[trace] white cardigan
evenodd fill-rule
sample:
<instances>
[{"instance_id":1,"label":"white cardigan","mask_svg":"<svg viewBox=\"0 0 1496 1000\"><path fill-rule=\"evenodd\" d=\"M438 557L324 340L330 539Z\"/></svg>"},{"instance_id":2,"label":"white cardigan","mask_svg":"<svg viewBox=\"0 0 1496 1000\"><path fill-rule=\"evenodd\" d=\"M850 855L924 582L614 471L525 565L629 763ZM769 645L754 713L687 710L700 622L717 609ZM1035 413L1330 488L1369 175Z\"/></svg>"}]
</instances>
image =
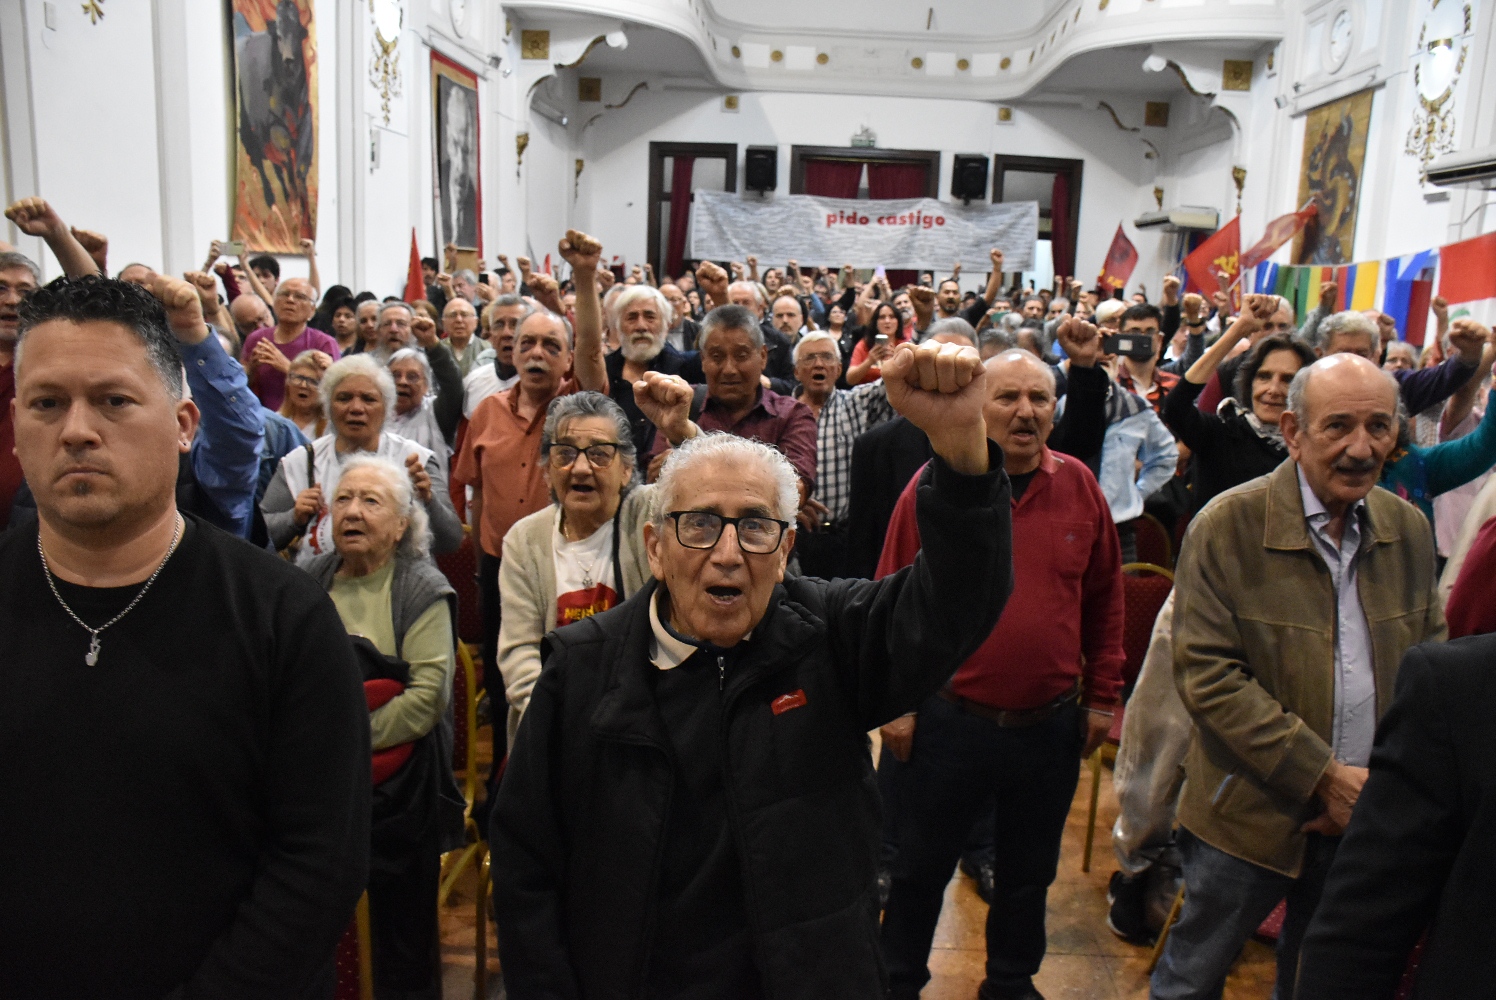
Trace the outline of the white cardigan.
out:
<instances>
[{"instance_id":1,"label":"white cardigan","mask_svg":"<svg viewBox=\"0 0 1496 1000\"><path fill-rule=\"evenodd\" d=\"M501 616L497 658L509 705L508 740L510 747L541 670L540 643L544 636L555 628L557 599L553 539L556 511L554 503L517 521L505 535L499 573ZM637 593L651 577L641 529L649 517L654 486L637 486L623 496L618 520L620 565L624 598Z\"/></svg>"}]
</instances>

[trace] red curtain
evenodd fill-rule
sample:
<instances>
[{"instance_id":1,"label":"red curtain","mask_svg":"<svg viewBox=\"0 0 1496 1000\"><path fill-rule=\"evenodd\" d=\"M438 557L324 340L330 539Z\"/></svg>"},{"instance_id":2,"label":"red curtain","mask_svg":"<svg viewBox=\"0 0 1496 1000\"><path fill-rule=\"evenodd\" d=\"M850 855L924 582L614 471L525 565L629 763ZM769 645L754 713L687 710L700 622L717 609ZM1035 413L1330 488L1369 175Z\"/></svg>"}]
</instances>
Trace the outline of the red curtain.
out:
<instances>
[{"instance_id":1,"label":"red curtain","mask_svg":"<svg viewBox=\"0 0 1496 1000\"><path fill-rule=\"evenodd\" d=\"M1075 247L1070 229L1071 207L1071 194L1068 173L1055 173L1052 192L1051 213L1051 242L1054 274L1058 277L1073 278L1075 269Z\"/></svg>"},{"instance_id":2,"label":"red curtain","mask_svg":"<svg viewBox=\"0 0 1496 1000\"><path fill-rule=\"evenodd\" d=\"M674 156L673 163L670 209L670 220L665 265L665 274L660 276L661 280L678 276L681 270L689 218L694 157L686 156Z\"/></svg>"},{"instance_id":3,"label":"red curtain","mask_svg":"<svg viewBox=\"0 0 1496 1000\"><path fill-rule=\"evenodd\" d=\"M850 162L835 160L807 159L803 161L804 179L804 193L815 196L850 199L856 198L860 181L863 164L859 162Z\"/></svg>"},{"instance_id":4,"label":"red curtain","mask_svg":"<svg viewBox=\"0 0 1496 1000\"><path fill-rule=\"evenodd\" d=\"M922 197L926 195L928 179L928 165L924 163L868 163L868 170L870 199L902 199ZM917 283L919 273L915 270L892 269L887 271L888 284L896 291L904 286Z\"/></svg>"}]
</instances>

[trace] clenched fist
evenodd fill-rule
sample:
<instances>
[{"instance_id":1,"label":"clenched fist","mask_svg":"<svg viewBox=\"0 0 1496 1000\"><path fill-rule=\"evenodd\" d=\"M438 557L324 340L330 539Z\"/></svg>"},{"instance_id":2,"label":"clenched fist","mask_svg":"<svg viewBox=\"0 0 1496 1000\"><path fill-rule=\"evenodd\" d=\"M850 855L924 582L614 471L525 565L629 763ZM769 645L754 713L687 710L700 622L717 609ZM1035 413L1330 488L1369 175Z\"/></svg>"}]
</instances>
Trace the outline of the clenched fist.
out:
<instances>
[{"instance_id":1,"label":"clenched fist","mask_svg":"<svg viewBox=\"0 0 1496 1000\"><path fill-rule=\"evenodd\" d=\"M200 343L207 338L209 332L204 318L203 307L196 284L158 273L150 289L151 293L160 301L166 312L169 326L180 342L191 344Z\"/></svg>"}]
</instances>

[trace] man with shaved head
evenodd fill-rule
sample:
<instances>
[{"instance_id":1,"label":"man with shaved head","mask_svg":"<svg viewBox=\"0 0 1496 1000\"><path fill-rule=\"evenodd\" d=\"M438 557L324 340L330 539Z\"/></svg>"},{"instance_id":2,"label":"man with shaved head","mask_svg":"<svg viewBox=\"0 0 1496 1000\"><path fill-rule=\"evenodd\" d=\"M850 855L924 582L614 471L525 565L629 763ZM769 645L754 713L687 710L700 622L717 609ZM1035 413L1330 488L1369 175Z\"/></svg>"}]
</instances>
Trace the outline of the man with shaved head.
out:
<instances>
[{"instance_id":1,"label":"man with shaved head","mask_svg":"<svg viewBox=\"0 0 1496 1000\"><path fill-rule=\"evenodd\" d=\"M489 346L484 340L475 336L478 325L478 315L472 304L465 299L453 298L448 301L442 311L442 328L445 335L444 348L452 354L462 375L466 377L472 370L481 352Z\"/></svg>"},{"instance_id":2,"label":"man with shaved head","mask_svg":"<svg viewBox=\"0 0 1496 1000\"><path fill-rule=\"evenodd\" d=\"M1102 743L1118 710L1121 687L1123 596L1119 542L1105 496L1085 463L1047 448L1056 408L1056 379L1052 368L1026 350L1010 349L987 360L986 436L1001 447L1012 492L1014 590L994 629L942 689L912 713L883 727L884 747L903 763L895 777L899 837L881 938L890 981L889 998L914 1000L930 978L927 963L944 893L973 824L992 810L996 849L986 932L987 962L979 998L1037 998L1032 982L1045 954L1045 910L1048 885L1055 879L1062 835L1078 780L1080 762ZM912 563L921 546L915 514L915 481L910 481L894 510L877 575L884 576Z\"/></svg>"},{"instance_id":3,"label":"man with shaved head","mask_svg":"<svg viewBox=\"0 0 1496 1000\"><path fill-rule=\"evenodd\" d=\"M1277 945L1278 997L1292 1000L1301 942L1365 778L1377 723L1390 704L1400 657L1412 644L1445 637L1445 625L1435 587L1433 540L1428 524L1415 507L1376 485L1384 463L1398 444L1399 387L1392 375L1358 354L1336 353L1298 371L1280 425L1290 458L1274 471L1220 495L1195 517L1178 562L1173 623L1175 682L1194 723L1178 814L1186 898L1151 983L1154 1000L1219 996L1227 971L1246 940L1281 900L1288 899L1287 917Z\"/></svg>"}]
</instances>

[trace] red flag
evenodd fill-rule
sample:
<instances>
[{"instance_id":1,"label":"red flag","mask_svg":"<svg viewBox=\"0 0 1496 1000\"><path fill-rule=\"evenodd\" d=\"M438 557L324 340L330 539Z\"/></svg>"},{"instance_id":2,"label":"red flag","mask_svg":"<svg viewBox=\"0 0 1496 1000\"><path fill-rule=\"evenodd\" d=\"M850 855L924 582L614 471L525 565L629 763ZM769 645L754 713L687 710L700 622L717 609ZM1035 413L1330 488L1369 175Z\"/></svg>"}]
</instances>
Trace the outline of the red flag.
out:
<instances>
[{"instance_id":1,"label":"red flag","mask_svg":"<svg viewBox=\"0 0 1496 1000\"><path fill-rule=\"evenodd\" d=\"M412 303L426 298L426 287L424 279L415 231L413 227L407 283L403 295L404 302Z\"/></svg>"},{"instance_id":2,"label":"red flag","mask_svg":"<svg viewBox=\"0 0 1496 1000\"><path fill-rule=\"evenodd\" d=\"M547 253L544 259L544 263L543 270L546 275L553 275L551 254Z\"/></svg>"},{"instance_id":3,"label":"red flag","mask_svg":"<svg viewBox=\"0 0 1496 1000\"><path fill-rule=\"evenodd\" d=\"M1235 283L1240 273L1240 227L1239 216L1233 216L1232 220L1198 246L1184 261L1184 267L1194 289L1208 295L1217 290L1232 286L1230 292L1233 311L1240 309L1240 285Z\"/></svg>"},{"instance_id":4,"label":"red flag","mask_svg":"<svg viewBox=\"0 0 1496 1000\"><path fill-rule=\"evenodd\" d=\"M1245 269L1255 267L1269 257L1278 249L1294 237L1318 211L1316 202L1312 199L1303 209L1283 215L1269 222L1262 237L1248 250L1240 256L1240 268Z\"/></svg>"},{"instance_id":5,"label":"red flag","mask_svg":"<svg viewBox=\"0 0 1496 1000\"><path fill-rule=\"evenodd\" d=\"M1115 289L1123 288L1133 272L1139 260L1139 254L1119 223L1117 230L1098 279L1098 287L1109 292Z\"/></svg>"}]
</instances>

